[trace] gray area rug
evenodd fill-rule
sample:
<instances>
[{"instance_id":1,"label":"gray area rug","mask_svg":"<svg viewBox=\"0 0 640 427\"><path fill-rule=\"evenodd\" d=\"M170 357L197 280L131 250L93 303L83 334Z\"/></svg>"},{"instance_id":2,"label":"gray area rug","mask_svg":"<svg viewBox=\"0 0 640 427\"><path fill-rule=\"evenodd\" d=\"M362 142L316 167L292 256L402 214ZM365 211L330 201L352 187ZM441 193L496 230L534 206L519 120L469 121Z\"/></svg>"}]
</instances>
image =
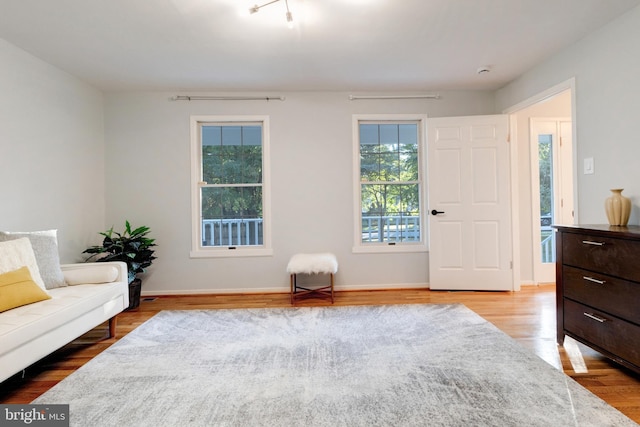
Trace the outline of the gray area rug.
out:
<instances>
[{"instance_id":1,"label":"gray area rug","mask_svg":"<svg viewBox=\"0 0 640 427\"><path fill-rule=\"evenodd\" d=\"M71 426L503 426L631 426L635 423L565 375L518 345L515 341L461 304L445 305L416 305L167 311L159 313L37 399L34 403L70 403Z\"/></svg>"}]
</instances>

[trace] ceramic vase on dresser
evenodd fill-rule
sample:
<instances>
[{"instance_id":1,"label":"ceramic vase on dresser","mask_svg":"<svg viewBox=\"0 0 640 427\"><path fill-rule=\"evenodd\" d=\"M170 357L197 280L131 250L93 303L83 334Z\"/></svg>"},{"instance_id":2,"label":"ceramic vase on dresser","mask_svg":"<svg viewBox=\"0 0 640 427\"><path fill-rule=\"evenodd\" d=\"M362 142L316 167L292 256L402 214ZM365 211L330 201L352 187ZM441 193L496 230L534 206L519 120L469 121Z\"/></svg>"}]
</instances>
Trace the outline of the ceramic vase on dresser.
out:
<instances>
[{"instance_id":1,"label":"ceramic vase on dresser","mask_svg":"<svg viewBox=\"0 0 640 427\"><path fill-rule=\"evenodd\" d=\"M613 226L626 226L629 219L631 208L631 203L630 199L622 195L623 189L611 189L612 195L605 200L605 209L609 224Z\"/></svg>"}]
</instances>

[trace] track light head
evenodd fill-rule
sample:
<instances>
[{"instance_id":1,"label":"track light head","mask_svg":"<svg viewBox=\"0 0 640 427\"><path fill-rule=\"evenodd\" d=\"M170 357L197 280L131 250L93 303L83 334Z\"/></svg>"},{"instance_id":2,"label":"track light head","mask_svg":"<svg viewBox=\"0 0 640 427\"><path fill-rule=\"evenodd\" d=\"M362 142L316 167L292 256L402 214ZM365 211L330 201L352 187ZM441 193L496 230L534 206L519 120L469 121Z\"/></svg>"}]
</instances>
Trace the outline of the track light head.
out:
<instances>
[{"instance_id":1,"label":"track light head","mask_svg":"<svg viewBox=\"0 0 640 427\"><path fill-rule=\"evenodd\" d=\"M256 4L248 9L250 14L254 14L260 11L260 9L271 4L278 2L282 0L272 0L268 2L261 5ZM285 0L286 10L287 10L286 14L286 18L289 28L293 27L293 16L289 9L288 0Z\"/></svg>"}]
</instances>

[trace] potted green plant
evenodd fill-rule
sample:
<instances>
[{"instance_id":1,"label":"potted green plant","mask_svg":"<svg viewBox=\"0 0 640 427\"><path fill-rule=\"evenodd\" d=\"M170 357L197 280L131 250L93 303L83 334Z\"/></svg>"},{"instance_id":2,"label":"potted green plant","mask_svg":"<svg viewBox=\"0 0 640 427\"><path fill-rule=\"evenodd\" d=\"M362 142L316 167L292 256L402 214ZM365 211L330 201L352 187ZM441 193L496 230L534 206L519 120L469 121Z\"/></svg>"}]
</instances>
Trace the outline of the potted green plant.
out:
<instances>
[{"instance_id":1,"label":"potted green plant","mask_svg":"<svg viewBox=\"0 0 640 427\"><path fill-rule=\"evenodd\" d=\"M150 232L150 228L146 226L142 226L134 229L131 228L129 221L125 221L125 230L121 233L114 231L113 225L108 231L99 233L103 238L102 245L91 246L82 253L93 254L85 260L88 261L104 262L113 261L124 261L127 265L128 273L130 304L128 309L138 308L140 301L141 283L141 279L136 276L140 273L144 273L156 258L152 247L156 246L155 239L147 237Z\"/></svg>"}]
</instances>

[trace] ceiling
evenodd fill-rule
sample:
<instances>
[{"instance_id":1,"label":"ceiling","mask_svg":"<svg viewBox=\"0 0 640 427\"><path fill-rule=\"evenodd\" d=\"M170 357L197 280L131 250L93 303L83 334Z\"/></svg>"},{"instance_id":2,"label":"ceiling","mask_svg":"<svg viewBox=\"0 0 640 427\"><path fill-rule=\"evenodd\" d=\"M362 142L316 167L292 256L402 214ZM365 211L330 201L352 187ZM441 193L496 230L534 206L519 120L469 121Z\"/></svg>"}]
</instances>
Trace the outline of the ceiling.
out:
<instances>
[{"instance_id":1,"label":"ceiling","mask_svg":"<svg viewBox=\"0 0 640 427\"><path fill-rule=\"evenodd\" d=\"M257 0L0 0L0 37L104 91L172 90L207 91L317 91L496 90L535 65L639 4L636 0L287 0L294 21L294 28L287 27L285 0L268 5L255 14L247 13ZM489 67L491 72L478 74L477 69Z\"/></svg>"}]
</instances>

